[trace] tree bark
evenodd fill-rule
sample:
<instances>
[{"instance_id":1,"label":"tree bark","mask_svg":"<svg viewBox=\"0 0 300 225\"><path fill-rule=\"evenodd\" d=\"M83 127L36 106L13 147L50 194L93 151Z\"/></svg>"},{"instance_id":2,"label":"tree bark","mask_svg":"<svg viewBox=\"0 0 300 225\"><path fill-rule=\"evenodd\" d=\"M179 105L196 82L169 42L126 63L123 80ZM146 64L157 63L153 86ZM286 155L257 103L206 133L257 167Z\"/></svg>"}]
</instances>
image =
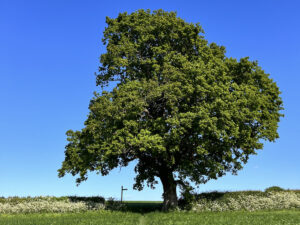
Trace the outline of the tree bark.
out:
<instances>
[{"instance_id":1,"label":"tree bark","mask_svg":"<svg viewBox=\"0 0 300 225\"><path fill-rule=\"evenodd\" d=\"M165 172L160 178L162 183L164 192L163 195L164 201L162 210L164 211L168 211L169 209L173 209L177 207L178 205L178 203L176 189L177 184L175 180L174 181L173 173L169 173L165 174Z\"/></svg>"}]
</instances>

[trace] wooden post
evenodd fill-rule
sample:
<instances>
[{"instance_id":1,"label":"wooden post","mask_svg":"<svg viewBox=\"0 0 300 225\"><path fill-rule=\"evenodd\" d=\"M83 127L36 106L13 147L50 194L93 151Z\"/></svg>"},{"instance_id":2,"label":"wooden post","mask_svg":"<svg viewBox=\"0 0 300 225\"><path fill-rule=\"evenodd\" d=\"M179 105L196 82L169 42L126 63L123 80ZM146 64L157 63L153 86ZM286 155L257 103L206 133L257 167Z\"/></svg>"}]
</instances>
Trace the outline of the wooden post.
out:
<instances>
[{"instance_id":1,"label":"wooden post","mask_svg":"<svg viewBox=\"0 0 300 225\"><path fill-rule=\"evenodd\" d=\"M123 186L121 186L121 202L122 204L123 196Z\"/></svg>"},{"instance_id":2,"label":"wooden post","mask_svg":"<svg viewBox=\"0 0 300 225\"><path fill-rule=\"evenodd\" d=\"M128 190L128 189L122 187L124 186L121 186L121 204L123 200L123 191Z\"/></svg>"}]
</instances>

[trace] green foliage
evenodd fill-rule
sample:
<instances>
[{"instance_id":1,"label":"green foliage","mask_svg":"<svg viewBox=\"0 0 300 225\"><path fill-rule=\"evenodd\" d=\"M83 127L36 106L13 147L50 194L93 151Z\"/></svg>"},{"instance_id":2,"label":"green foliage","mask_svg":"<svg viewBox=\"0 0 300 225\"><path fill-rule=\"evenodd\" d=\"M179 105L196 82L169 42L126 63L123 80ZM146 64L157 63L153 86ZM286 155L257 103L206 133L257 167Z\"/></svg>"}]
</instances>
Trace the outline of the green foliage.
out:
<instances>
[{"instance_id":1,"label":"green foliage","mask_svg":"<svg viewBox=\"0 0 300 225\"><path fill-rule=\"evenodd\" d=\"M242 191L226 192L222 192L215 191L211 192L206 192L198 194L195 194L196 201L197 200L203 199L215 201L218 200L225 201L229 198L237 198L245 196L253 195L254 196L261 197L266 196L266 193L261 191Z\"/></svg>"},{"instance_id":2,"label":"green foliage","mask_svg":"<svg viewBox=\"0 0 300 225\"><path fill-rule=\"evenodd\" d=\"M179 200L179 204L180 208L190 210L197 202L202 200L214 202L216 201L221 202L226 202L231 198L237 199L238 198L247 196L251 195L259 197L265 197L266 193L259 191L243 191L227 192L223 192L213 191L211 192L204 192L199 194L195 193L193 193L181 194L181 196Z\"/></svg>"},{"instance_id":3,"label":"green foliage","mask_svg":"<svg viewBox=\"0 0 300 225\"><path fill-rule=\"evenodd\" d=\"M264 192L262 191L256 191L252 190L244 191L221 192L217 191L205 192L197 194L198 193L192 193L194 201L195 202L198 200L205 199L211 201L226 201L230 198L238 198L247 196L266 197L270 194L267 192L276 191L282 191L286 192L295 193L300 196L300 190L285 190L279 187L279 190L277 186L272 186L274 187L267 188ZM185 203L185 198L183 194L181 198ZM188 197L189 199L192 197Z\"/></svg>"},{"instance_id":4,"label":"green foliage","mask_svg":"<svg viewBox=\"0 0 300 225\"><path fill-rule=\"evenodd\" d=\"M117 201L113 198L109 198L106 202L106 209L111 210L115 210L124 211L126 210L126 206L119 201Z\"/></svg>"},{"instance_id":5,"label":"green foliage","mask_svg":"<svg viewBox=\"0 0 300 225\"><path fill-rule=\"evenodd\" d=\"M81 212L91 210L100 210L105 208L105 199L102 197L84 197L70 196L58 197L40 196L38 197L28 197L22 198L18 197L0 198L0 214L5 213L10 213L14 214L21 213L38 213L53 212L51 213L57 212L61 213L76 212Z\"/></svg>"},{"instance_id":6,"label":"green foliage","mask_svg":"<svg viewBox=\"0 0 300 225\"><path fill-rule=\"evenodd\" d=\"M266 187L265 192L278 191L284 191L284 189L278 186L273 186L268 188L267 189Z\"/></svg>"},{"instance_id":7,"label":"green foliage","mask_svg":"<svg viewBox=\"0 0 300 225\"><path fill-rule=\"evenodd\" d=\"M105 203L105 198L101 196L92 196L88 197L76 196L63 196L61 197L49 196L27 197L20 197L14 196L16 197L7 197L9 198L0 197L0 203L6 203L15 204L27 202L38 201L42 200L46 200L50 202L61 201L80 202L86 202L101 203Z\"/></svg>"},{"instance_id":8,"label":"green foliage","mask_svg":"<svg viewBox=\"0 0 300 225\"><path fill-rule=\"evenodd\" d=\"M265 192L261 191L246 191L224 192L216 192L218 191L199 193L201 194L193 194L193 201L188 201L192 198L189 195L187 199L183 196L182 196L179 201L181 209L191 209L197 211L236 211L241 210L252 211L266 209L270 210L275 209L287 209L300 208L300 195L299 190L281 190L281 191L269 190L271 191L266 190Z\"/></svg>"},{"instance_id":9,"label":"green foliage","mask_svg":"<svg viewBox=\"0 0 300 225\"><path fill-rule=\"evenodd\" d=\"M188 210L192 209L193 204L195 203L197 198L196 197L197 195L192 191L192 187L187 187L181 191L181 196L179 200L178 201L178 205L181 209L185 209Z\"/></svg>"},{"instance_id":10,"label":"green foliage","mask_svg":"<svg viewBox=\"0 0 300 225\"><path fill-rule=\"evenodd\" d=\"M96 93L89 106L90 111L84 127L81 131L67 131L68 141L65 153L65 159L59 172L60 178L67 173L80 176L76 179L78 183L87 179L88 171L95 171L106 176L113 168L127 166L130 161L137 161L135 169L136 175L134 189L142 190L145 180L150 187L154 187L157 177L179 184L185 182L185 186L189 186L189 182L200 184L222 176L229 172L234 174L244 166L250 156L263 147L262 140L273 141L279 137L277 131L278 123L281 116L282 102L277 84L262 69L256 61L250 61L248 57L238 60L225 56L225 47L206 41L200 24L188 23L181 19L173 12L140 10L131 14L121 13L116 19L108 18L103 40L107 51L101 55L99 72L97 76L97 85L104 86L116 81L118 85L110 92Z\"/></svg>"}]
</instances>

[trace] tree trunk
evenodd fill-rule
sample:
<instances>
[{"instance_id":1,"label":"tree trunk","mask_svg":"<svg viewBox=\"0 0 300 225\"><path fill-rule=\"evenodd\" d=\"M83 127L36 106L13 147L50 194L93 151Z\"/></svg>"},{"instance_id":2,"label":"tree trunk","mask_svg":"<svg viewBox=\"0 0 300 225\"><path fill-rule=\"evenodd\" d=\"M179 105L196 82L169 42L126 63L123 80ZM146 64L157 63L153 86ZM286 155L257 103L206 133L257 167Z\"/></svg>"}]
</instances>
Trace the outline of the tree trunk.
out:
<instances>
[{"instance_id":1,"label":"tree trunk","mask_svg":"<svg viewBox=\"0 0 300 225\"><path fill-rule=\"evenodd\" d=\"M168 173L170 174L165 174L160 177L163 187L164 192L163 195L164 200L163 205L163 211L167 211L167 210L176 208L178 205L177 197L176 188L177 185L175 179L174 181L173 173Z\"/></svg>"}]
</instances>

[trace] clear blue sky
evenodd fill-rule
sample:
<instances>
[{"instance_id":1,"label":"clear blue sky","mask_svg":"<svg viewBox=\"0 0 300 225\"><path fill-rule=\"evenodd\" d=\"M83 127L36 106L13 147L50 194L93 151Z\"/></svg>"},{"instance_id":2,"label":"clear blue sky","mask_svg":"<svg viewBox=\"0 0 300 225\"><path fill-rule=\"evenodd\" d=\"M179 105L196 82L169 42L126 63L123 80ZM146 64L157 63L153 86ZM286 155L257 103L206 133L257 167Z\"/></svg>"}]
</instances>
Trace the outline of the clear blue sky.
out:
<instances>
[{"instance_id":1,"label":"clear blue sky","mask_svg":"<svg viewBox=\"0 0 300 225\"><path fill-rule=\"evenodd\" d=\"M237 58L248 56L253 60L258 60L260 65L277 83L281 90L285 108L284 112L285 116L281 121L279 127L280 138L274 143L266 143L263 151L250 158L249 162L237 176L228 175L216 181L212 181L200 186L199 191L222 190L239 190L254 189L261 190L273 185L294 189L300 188L300 149L299 145L300 135L300 91L300 26L299 1L260 0L250 1L229 0L197 1L165 1L161 0L147 1L91 1L60 0L44 1L28 1L0 0L0 7L0 163L0 196L73 195L101 195L105 197L119 197L120 185L129 188L124 197L129 200L161 200L162 189L160 183L155 190L147 189L141 192L132 190L134 174L132 163L128 168L116 169L109 176L103 177L92 173L87 181L76 187L74 177L69 175L61 179L57 178L57 170L64 158L64 147L66 143L65 132L69 129L81 129L88 112L88 105L94 91L102 91L95 84L95 76L99 63L99 55L106 51L101 42L102 34L105 27L105 16L116 17L119 12L132 12L138 9L163 9L169 11L177 11L179 16L189 22L200 22L205 31L207 40L226 46L228 55Z\"/></svg>"}]
</instances>

